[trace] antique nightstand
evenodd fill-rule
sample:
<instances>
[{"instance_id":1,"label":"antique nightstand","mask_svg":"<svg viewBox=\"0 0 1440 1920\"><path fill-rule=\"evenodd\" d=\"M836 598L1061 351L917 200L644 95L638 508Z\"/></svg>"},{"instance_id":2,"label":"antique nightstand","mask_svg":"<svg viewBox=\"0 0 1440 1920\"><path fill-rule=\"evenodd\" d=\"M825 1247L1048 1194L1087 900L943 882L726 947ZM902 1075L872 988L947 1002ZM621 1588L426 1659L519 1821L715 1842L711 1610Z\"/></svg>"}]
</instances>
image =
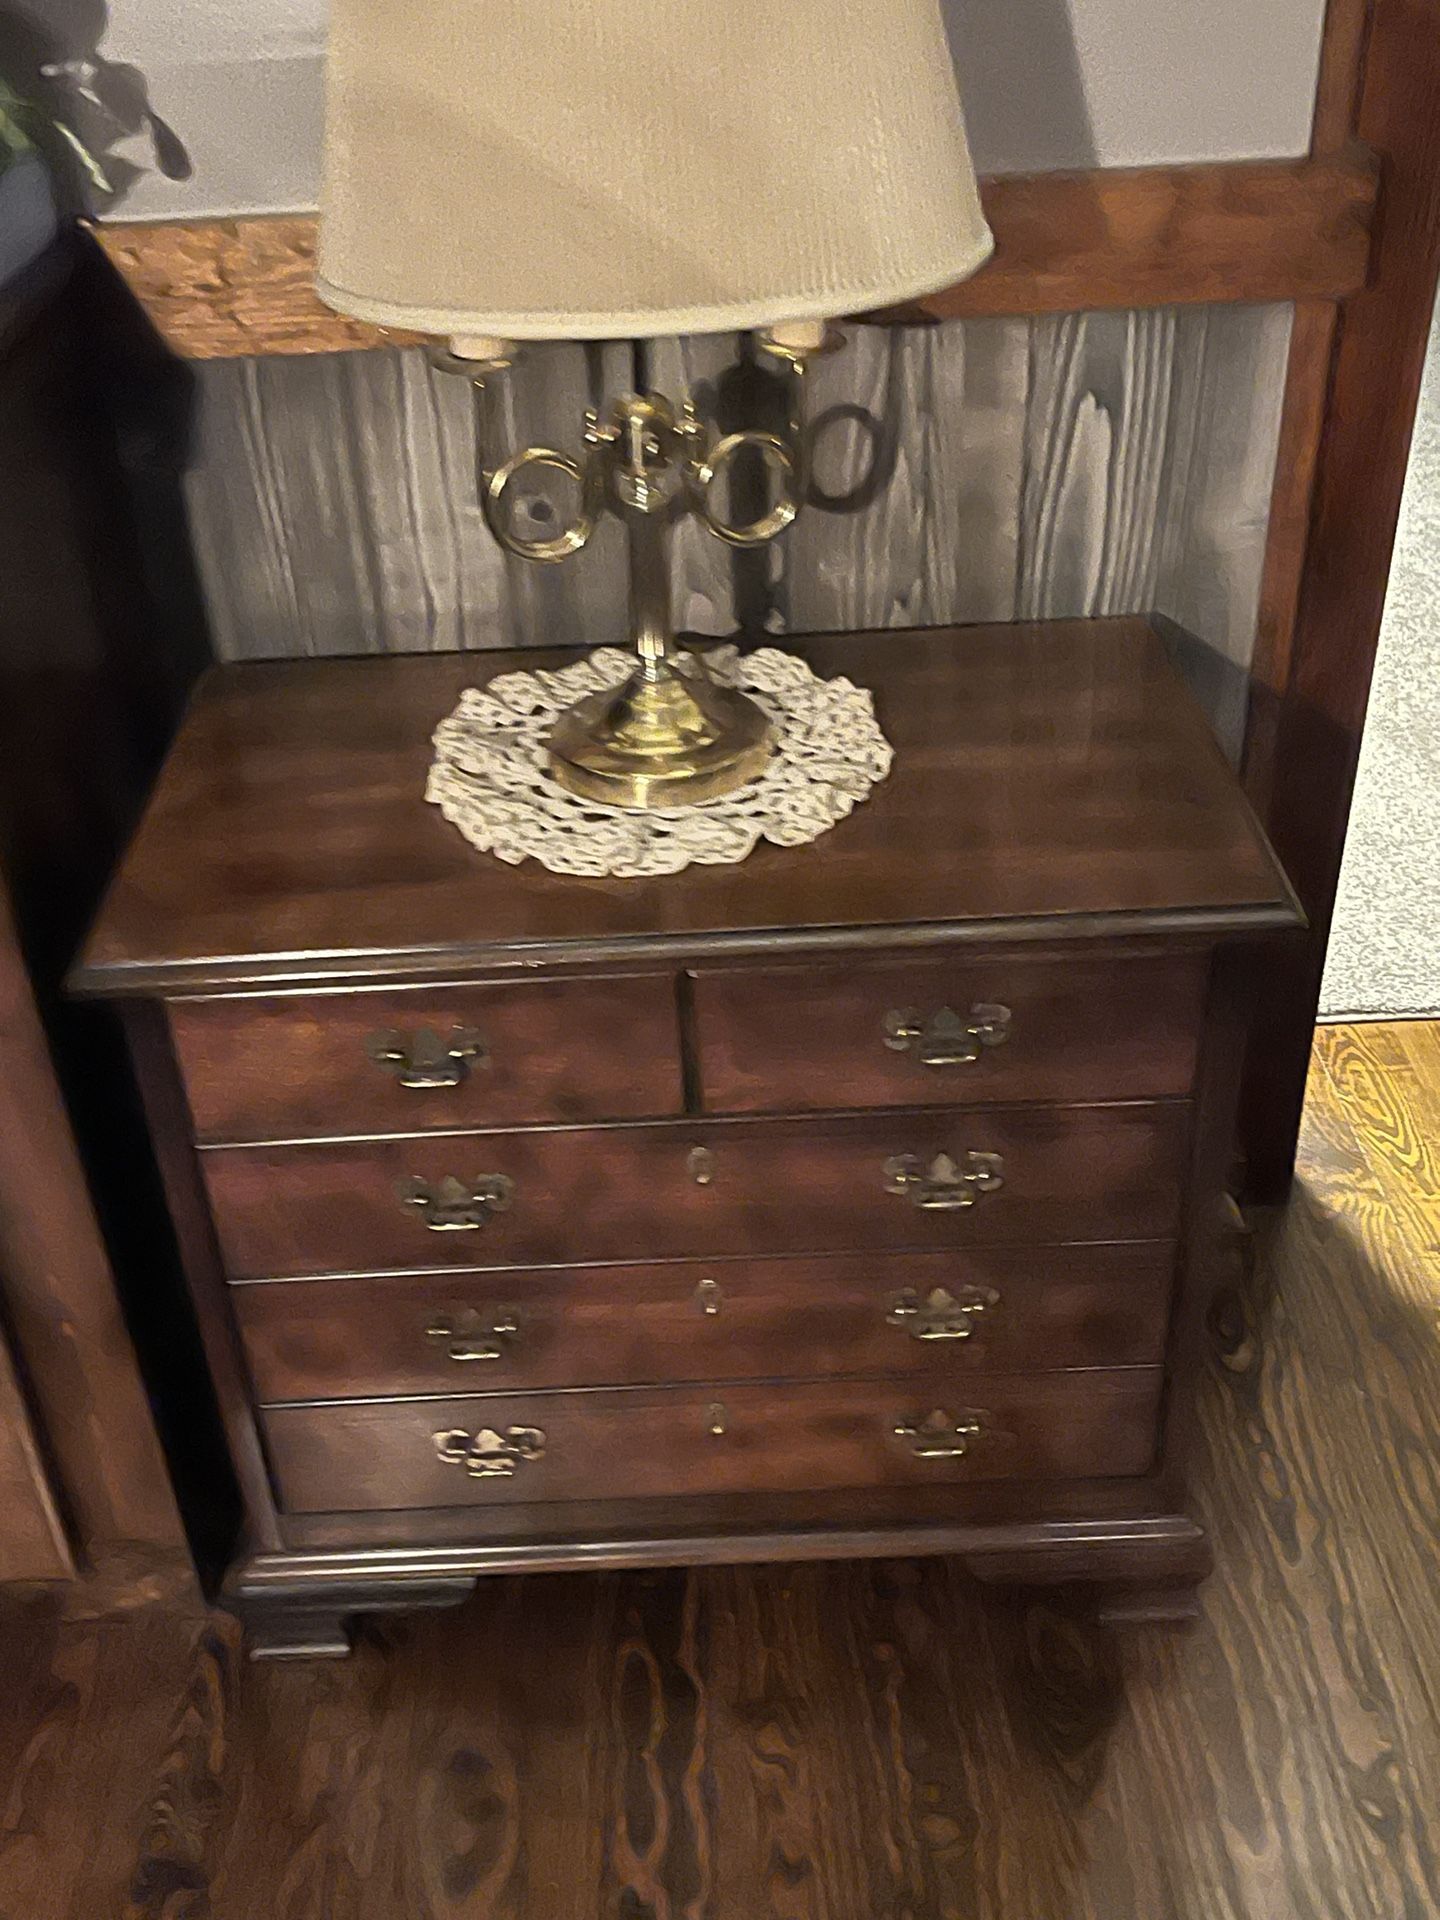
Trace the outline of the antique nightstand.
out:
<instances>
[{"instance_id":1,"label":"antique nightstand","mask_svg":"<svg viewBox=\"0 0 1440 1920\"><path fill-rule=\"evenodd\" d=\"M1262 940L1300 922L1292 894L1206 726L1143 620L825 638L796 645L821 668L872 686L897 764L869 802L816 845L652 881L574 881L480 857L422 800L432 730L466 685L517 664L512 654L224 667L204 682L76 974L79 987L124 1001L249 1522L227 1589L261 1655L342 1652L356 1611L451 1602L489 1571L947 1551L991 1581L1097 1581L1111 1618L1183 1613L1208 1562L1203 1534L1184 1510L1184 1467L1213 1246L1220 1232L1247 979Z\"/></svg>"}]
</instances>

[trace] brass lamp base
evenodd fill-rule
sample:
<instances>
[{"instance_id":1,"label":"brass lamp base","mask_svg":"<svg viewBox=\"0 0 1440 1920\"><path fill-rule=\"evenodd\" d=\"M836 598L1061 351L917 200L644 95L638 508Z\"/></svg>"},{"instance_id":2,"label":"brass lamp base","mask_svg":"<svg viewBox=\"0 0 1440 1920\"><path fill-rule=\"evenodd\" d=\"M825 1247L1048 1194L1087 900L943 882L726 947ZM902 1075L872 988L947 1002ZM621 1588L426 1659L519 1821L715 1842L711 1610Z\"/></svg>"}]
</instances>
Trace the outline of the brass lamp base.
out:
<instances>
[{"instance_id":1,"label":"brass lamp base","mask_svg":"<svg viewBox=\"0 0 1440 1920\"><path fill-rule=\"evenodd\" d=\"M798 389L807 353L822 350L822 344L774 348L789 364L794 385L790 440L757 430L733 432L713 441L688 400L678 410L661 395L647 392L621 395L605 418L587 413L585 459L578 462L551 448L531 447L482 474L481 498L488 524L508 553L544 563L557 563L585 547L602 512L614 512L626 524L630 579L630 627L639 663L622 686L582 699L557 719L548 742L548 770L558 785L585 800L632 811L693 806L728 795L758 777L776 749L775 729L761 708L743 692L714 684L697 658L681 670L672 627L669 543L673 525L687 513L698 513L711 533L735 549L761 547L779 535L794 520L805 487L797 450L800 440ZM513 490L521 475L534 470L564 476L580 493L578 513L558 534L535 541L515 531ZM749 452L767 473L769 505L753 520L736 523L720 514L714 499L737 457ZM488 370L503 366L498 356L472 375L483 396Z\"/></svg>"},{"instance_id":2,"label":"brass lamp base","mask_svg":"<svg viewBox=\"0 0 1440 1920\"><path fill-rule=\"evenodd\" d=\"M621 687L582 699L558 719L549 740L549 769L556 782L582 799L631 810L695 805L727 795L758 777L775 751L772 723L754 701L740 691L716 685L702 671L682 673L669 656L643 662Z\"/></svg>"}]
</instances>

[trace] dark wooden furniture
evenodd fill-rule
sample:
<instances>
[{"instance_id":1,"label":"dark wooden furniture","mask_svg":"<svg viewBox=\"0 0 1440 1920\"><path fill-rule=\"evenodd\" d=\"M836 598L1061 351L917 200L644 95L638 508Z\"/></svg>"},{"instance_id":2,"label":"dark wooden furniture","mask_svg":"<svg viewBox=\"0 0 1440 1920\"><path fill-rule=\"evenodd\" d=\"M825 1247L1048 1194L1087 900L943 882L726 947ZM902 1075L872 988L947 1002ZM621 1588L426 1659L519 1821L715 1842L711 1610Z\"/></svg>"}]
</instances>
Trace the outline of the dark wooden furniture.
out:
<instances>
[{"instance_id":1,"label":"dark wooden furniture","mask_svg":"<svg viewBox=\"0 0 1440 1920\"><path fill-rule=\"evenodd\" d=\"M263 1653L343 1650L347 1613L455 1598L489 1570L946 1550L990 1580L1109 1581L1114 1615L1183 1611L1207 1550L1183 1503L1186 1434L1211 1245L1220 1229L1245 978L1257 940L1299 923L1295 902L1227 766L1143 620L840 637L806 644L808 658L874 687L897 766L869 802L815 846L654 881L574 881L480 857L422 799L431 731L468 683L516 664L511 655L223 668L204 684L77 972L78 987L126 1001L249 1519L229 1590Z\"/></svg>"},{"instance_id":2,"label":"dark wooden furniture","mask_svg":"<svg viewBox=\"0 0 1440 1920\"><path fill-rule=\"evenodd\" d=\"M120 482L125 449L144 449L152 467L147 538L164 537L160 427L183 369L168 367L155 341L119 325L113 274L90 243L66 237L0 288L0 518L8 558L0 571L0 1581L61 1581L69 1609L95 1611L196 1591L189 1551L132 1341L146 1330L116 1287L137 1244L146 1303L163 1300L165 1211L137 1117L126 1124L126 1060L112 1021L63 995L63 975L140 808L184 695L184 651L147 588L141 542ZM203 1367L184 1367L171 1313L164 1343L187 1377L205 1385ZM197 1457L197 1422L184 1420L187 1455Z\"/></svg>"}]
</instances>

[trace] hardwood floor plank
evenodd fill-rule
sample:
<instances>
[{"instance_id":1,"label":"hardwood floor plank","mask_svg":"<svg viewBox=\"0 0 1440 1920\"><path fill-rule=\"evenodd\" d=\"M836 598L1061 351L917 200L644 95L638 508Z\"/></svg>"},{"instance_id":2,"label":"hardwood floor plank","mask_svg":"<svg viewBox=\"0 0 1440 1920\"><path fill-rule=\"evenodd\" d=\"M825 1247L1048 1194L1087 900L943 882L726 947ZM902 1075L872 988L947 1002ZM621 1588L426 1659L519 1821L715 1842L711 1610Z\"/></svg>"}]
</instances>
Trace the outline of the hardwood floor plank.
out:
<instances>
[{"instance_id":1,"label":"hardwood floor plank","mask_svg":"<svg viewBox=\"0 0 1440 1920\"><path fill-rule=\"evenodd\" d=\"M1426 1040L1430 1022L1372 1022L1322 1029L1318 1056L1390 1206L1403 1220L1408 1255L1424 1254L1425 1281L1411 1261L1419 1302L1437 1304L1430 1263L1440 1256L1440 1139L1434 1124L1436 1107L1440 1104L1440 1051L1432 1058Z\"/></svg>"},{"instance_id":2,"label":"hardwood floor plank","mask_svg":"<svg viewBox=\"0 0 1440 1920\"><path fill-rule=\"evenodd\" d=\"M40 1920L61 1916L84 1841L69 1818L69 1786L76 1767L75 1734L83 1706L93 1688L99 1657L93 1634L72 1642L64 1639L57 1605L46 1598L17 1602L5 1595L0 1615L0 1644L5 1649L0 1688L0 1915L34 1914Z\"/></svg>"}]
</instances>

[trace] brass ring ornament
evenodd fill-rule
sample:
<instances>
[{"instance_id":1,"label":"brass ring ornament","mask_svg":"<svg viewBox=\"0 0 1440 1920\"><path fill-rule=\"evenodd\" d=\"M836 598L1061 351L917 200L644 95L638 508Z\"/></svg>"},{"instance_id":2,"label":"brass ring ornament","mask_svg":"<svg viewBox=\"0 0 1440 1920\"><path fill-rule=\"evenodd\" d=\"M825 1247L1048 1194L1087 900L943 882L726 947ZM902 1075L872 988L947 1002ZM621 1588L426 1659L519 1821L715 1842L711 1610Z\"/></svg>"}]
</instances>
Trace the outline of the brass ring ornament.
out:
<instances>
[{"instance_id":1,"label":"brass ring ornament","mask_svg":"<svg viewBox=\"0 0 1440 1920\"><path fill-rule=\"evenodd\" d=\"M596 461L587 461L584 465L552 448L528 447L482 477L481 504L489 531L505 550L521 558L542 563L558 563L584 548L590 539L603 504L603 479ZM581 504L578 514L559 534L546 539L527 539L512 530L514 495L510 488L523 472L531 468L561 474L579 487Z\"/></svg>"},{"instance_id":2,"label":"brass ring ornament","mask_svg":"<svg viewBox=\"0 0 1440 1920\"><path fill-rule=\"evenodd\" d=\"M797 470L794 454L776 435L754 429L725 435L691 470L698 512L711 532L727 544L741 548L759 547L773 540L796 519L799 509ZM753 521L737 526L724 519L711 506L712 491L737 454L748 448L756 450L776 484L777 496L773 507Z\"/></svg>"}]
</instances>

